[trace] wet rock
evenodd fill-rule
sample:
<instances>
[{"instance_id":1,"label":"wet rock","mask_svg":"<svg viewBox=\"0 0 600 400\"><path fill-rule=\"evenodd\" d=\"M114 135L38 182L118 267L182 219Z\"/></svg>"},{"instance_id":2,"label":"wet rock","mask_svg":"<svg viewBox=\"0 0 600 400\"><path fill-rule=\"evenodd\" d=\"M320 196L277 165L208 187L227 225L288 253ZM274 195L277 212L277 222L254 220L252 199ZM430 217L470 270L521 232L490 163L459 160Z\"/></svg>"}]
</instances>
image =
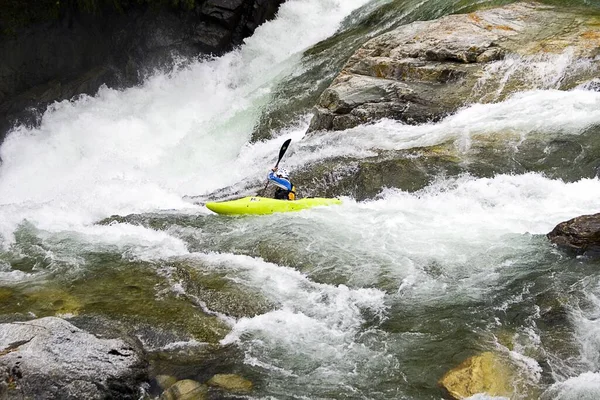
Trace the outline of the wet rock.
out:
<instances>
[{"instance_id":1,"label":"wet rock","mask_svg":"<svg viewBox=\"0 0 600 400\"><path fill-rule=\"evenodd\" d=\"M455 399L463 399L474 395L478 393L484 393L491 396L501 396L510 397L513 391L512 386L513 375L511 369L497 356L491 352L485 352L467 359L457 367L445 374L440 381L440 385Z\"/></svg>"},{"instance_id":2,"label":"wet rock","mask_svg":"<svg viewBox=\"0 0 600 400\"><path fill-rule=\"evenodd\" d=\"M252 391L253 386L252 382L238 375L232 374L216 374L206 383L210 386L216 387L230 392L237 393L248 393Z\"/></svg>"},{"instance_id":3,"label":"wet rock","mask_svg":"<svg viewBox=\"0 0 600 400\"><path fill-rule=\"evenodd\" d=\"M6 302L7 301L12 297L13 293L13 292L10 288L0 287L0 303Z\"/></svg>"},{"instance_id":4,"label":"wet rock","mask_svg":"<svg viewBox=\"0 0 600 400\"><path fill-rule=\"evenodd\" d=\"M120 321L128 327L129 333L139 338L149 348L159 348L173 341L185 341L193 338L202 342L215 343L222 339L231 328L217 317L203 312L187 298L172 292L171 282L164 277L149 270L143 263L139 264L129 263L124 266L118 257L114 259L110 256L100 261L106 266L112 266L101 271L90 272L85 276L73 282L72 295L84 304L83 313L104 316L112 320Z\"/></svg>"},{"instance_id":5,"label":"wet rock","mask_svg":"<svg viewBox=\"0 0 600 400\"><path fill-rule=\"evenodd\" d=\"M562 222L555 227L547 236L550 241L560 247L574 252L577 254L600 255L600 213L598 214L580 216L567 221Z\"/></svg>"},{"instance_id":6,"label":"wet rock","mask_svg":"<svg viewBox=\"0 0 600 400\"><path fill-rule=\"evenodd\" d=\"M275 307L260 293L238 284L227 278L224 274L215 272L200 263L175 263L172 278L177 279L191 298L196 300L200 306L204 306L212 311L236 318L253 317L270 311Z\"/></svg>"},{"instance_id":7,"label":"wet rock","mask_svg":"<svg viewBox=\"0 0 600 400\"><path fill-rule=\"evenodd\" d=\"M101 339L76 327L63 319L52 317L48 317L29 321L0 324L0 368L9 371L8 378L4 378L8 398L78 399L82 398L91 399L108 398L135 399L139 398L138 387L146 378L146 363L142 350L120 339Z\"/></svg>"},{"instance_id":8,"label":"wet rock","mask_svg":"<svg viewBox=\"0 0 600 400\"><path fill-rule=\"evenodd\" d=\"M155 379L160 388L164 390L168 389L170 387L177 382L177 378L175 376L167 375L156 375Z\"/></svg>"},{"instance_id":9,"label":"wet rock","mask_svg":"<svg viewBox=\"0 0 600 400\"><path fill-rule=\"evenodd\" d=\"M411 124L437 120L472 102L495 102L516 91L538 88L568 89L592 80L600 70L600 60L596 57L600 39L600 29L597 16L577 15L573 10L554 8L534 3L517 3L504 7L461 15L450 15L437 20L409 24L374 38L361 47L348 61L341 72L320 97L309 130L342 130L383 118L397 119ZM567 68L554 83L530 77L534 74L524 62L522 72L517 66L508 71L501 69L499 62L506 57L549 57L553 54L568 54L574 66L580 60L588 60L585 68Z\"/></svg>"},{"instance_id":10,"label":"wet rock","mask_svg":"<svg viewBox=\"0 0 600 400\"><path fill-rule=\"evenodd\" d=\"M208 391L207 386L203 385L196 381L188 379L176 382L160 396L160 400L201 400L205 399Z\"/></svg>"},{"instance_id":11,"label":"wet rock","mask_svg":"<svg viewBox=\"0 0 600 400\"><path fill-rule=\"evenodd\" d=\"M33 313L38 316L77 315L82 307L78 299L64 291L56 288L36 288L36 289L25 291L25 296L28 311Z\"/></svg>"},{"instance_id":12,"label":"wet rock","mask_svg":"<svg viewBox=\"0 0 600 400\"><path fill-rule=\"evenodd\" d=\"M161 375L168 375L182 379L192 379L198 382L206 382L215 375L225 371L230 371L235 370L244 363L244 352L237 345L228 345L224 346L220 345L180 344L182 345L173 344L173 345L160 351L154 351L148 354L150 375L157 377ZM160 385L154 385L158 388ZM156 380L156 384L160 383Z\"/></svg>"}]
</instances>

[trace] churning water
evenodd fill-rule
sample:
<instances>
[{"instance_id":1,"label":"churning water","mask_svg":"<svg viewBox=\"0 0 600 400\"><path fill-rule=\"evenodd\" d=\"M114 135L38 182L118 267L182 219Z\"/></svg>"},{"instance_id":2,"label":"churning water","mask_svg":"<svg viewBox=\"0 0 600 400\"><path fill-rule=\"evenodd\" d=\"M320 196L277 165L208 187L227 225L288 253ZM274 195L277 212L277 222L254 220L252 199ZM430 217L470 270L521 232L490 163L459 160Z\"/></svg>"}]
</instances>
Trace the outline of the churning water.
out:
<instances>
[{"instance_id":1,"label":"churning water","mask_svg":"<svg viewBox=\"0 0 600 400\"><path fill-rule=\"evenodd\" d=\"M555 59L508 60L494 69L507 74L536 62L536 79L545 79L544 89L518 93L497 104L474 104L437 123L413 126L387 120L345 131L304 136L310 116L304 115L273 134L276 138L252 143L251 134L267 104L287 101L274 95L276 88L311 69L302 52L339 31L352 32L380 8L389 11L369 33L395 25L391 14L401 8L404 22L501 2L405 2L369 2L365 0L287 0L274 21L265 24L240 48L219 58L197 62L149 77L142 86L120 91L104 88L95 96L55 104L45 113L40 128L16 127L0 149L0 285L28 304L30 292L46 285L62 288L84 314L98 311L81 292L106 284L105 271L111 268L154 276L143 288L158 305L166 292L191 305L192 312L214 314L228 329L218 343L237 348L242 356L232 368L253 378L258 385L250 398L357 399L440 398L437 382L444 373L477 351L496 350L522 367L517 398L579 399L600 397L600 274L594 261L569 257L553 248L543 236L558 223L575 216L597 212L600 182L596 177L565 182L532 172L518 175L440 177L415 193L384 187L376 198L360 202L348 197L341 206L308 210L298 213L242 218L217 217L183 196L204 195L244 182L259 189L285 138L294 139L282 163L292 171L339 156L360 159L390 151L454 143L459 153L468 151L474 139L507 132L524 140L531 136L573 139L590 131L600 133L600 93L583 88L560 92L552 86L564 71L568 53ZM234 291L250 293L270 307L237 315L215 308L174 275L175 265L183 263L194 272L222 278ZM40 316L62 310L4 306L3 313L30 312ZM168 317L160 319L140 306L138 318L170 328ZM565 315L550 318L543 312L558 305ZM120 319L119 306L99 311ZM117 285L106 296L121 296L121 287ZM129 217L96 223L115 214ZM356 46L356 33L347 39Z\"/></svg>"}]
</instances>

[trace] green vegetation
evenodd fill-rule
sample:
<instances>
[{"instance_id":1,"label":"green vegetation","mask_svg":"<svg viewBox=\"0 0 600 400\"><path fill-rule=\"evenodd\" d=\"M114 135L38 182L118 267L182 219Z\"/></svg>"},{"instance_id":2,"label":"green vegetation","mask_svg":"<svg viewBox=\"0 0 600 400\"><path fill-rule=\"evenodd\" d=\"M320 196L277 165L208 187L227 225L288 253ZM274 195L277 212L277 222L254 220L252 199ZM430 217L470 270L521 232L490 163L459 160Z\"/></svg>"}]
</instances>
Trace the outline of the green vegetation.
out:
<instances>
[{"instance_id":1,"label":"green vegetation","mask_svg":"<svg viewBox=\"0 0 600 400\"><path fill-rule=\"evenodd\" d=\"M92 14L98 13L104 10L114 10L121 12L129 8L138 6L165 7L169 7L173 9L188 10L193 8L196 4L198 0L37 0L33 1L13 0L0 0L0 34L15 34L17 29L33 24L48 21L56 20L68 11L75 11Z\"/></svg>"}]
</instances>

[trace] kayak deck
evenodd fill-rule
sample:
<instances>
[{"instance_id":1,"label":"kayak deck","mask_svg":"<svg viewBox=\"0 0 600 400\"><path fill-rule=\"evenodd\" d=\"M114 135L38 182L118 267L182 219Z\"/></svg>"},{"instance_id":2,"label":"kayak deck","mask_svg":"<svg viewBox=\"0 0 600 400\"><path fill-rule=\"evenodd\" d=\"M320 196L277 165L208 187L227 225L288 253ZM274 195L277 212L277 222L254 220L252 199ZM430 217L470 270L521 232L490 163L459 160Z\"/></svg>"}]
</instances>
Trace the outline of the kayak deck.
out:
<instances>
[{"instance_id":1,"label":"kayak deck","mask_svg":"<svg viewBox=\"0 0 600 400\"><path fill-rule=\"evenodd\" d=\"M318 206L325 206L337 204L341 204L342 200L335 198L305 198L297 200L281 200L255 196L251 196L229 201L215 202L210 202L206 203L206 207L213 212L224 215L241 215L246 214L259 215L263 215L281 212L290 212L297 211Z\"/></svg>"}]
</instances>

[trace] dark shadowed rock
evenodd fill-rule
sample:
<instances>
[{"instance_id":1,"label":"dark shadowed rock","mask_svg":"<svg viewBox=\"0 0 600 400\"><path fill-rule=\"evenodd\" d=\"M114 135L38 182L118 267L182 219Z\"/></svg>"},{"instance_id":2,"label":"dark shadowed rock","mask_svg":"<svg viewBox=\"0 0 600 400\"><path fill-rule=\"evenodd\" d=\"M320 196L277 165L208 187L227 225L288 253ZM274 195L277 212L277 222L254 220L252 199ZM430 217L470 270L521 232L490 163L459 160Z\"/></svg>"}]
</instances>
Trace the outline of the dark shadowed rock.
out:
<instances>
[{"instance_id":1,"label":"dark shadowed rock","mask_svg":"<svg viewBox=\"0 0 600 400\"><path fill-rule=\"evenodd\" d=\"M141 349L120 339L102 339L80 329L62 319L53 316L29 321L0 324L0 371L4 371L3 383L0 387L0 398L19 399L25 398L46 399L99 399L106 398L135 399L139 398L139 386L146 378L146 363Z\"/></svg>"},{"instance_id":2,"label":"dark shadowed rock","mask_svg":"<svg viewBox=\"0 0 600 400\"><path fill-rule=\"evenodd\" d=\"M600 254L600 213L597 214L580 216L558 224L547 236L550 241L560 247L573 251L578 254L589 253Z\"/></svg>"},{"instance_id":3,"label":"dark shadowed rock","mask_svg":"<svg viewBox=\"0 0 600 400\"><path fill-rule=\"evenodd\" d=\"M600 46L600 17L580 14L573 10L554 8L535 3L516 3L505 7L474 12L470 14L446 16L438 20L414 22L374 38L361 47L348 61L341 72L320 97L309 131L324 130L343 130L365 123L383 118L390 118L409 123L420 123L437 120L470 103L498 101L517 91L540 88L568 89L592 80L600 72L600 61L597 57ZM528 62L523 62L521 71L517 66L502 68L501 62L506 57L550 57L568 53L572 64L556 80L536 79L535 73L527 70ZM586 66L579 69L577 61L586 60Z\"/></svg>"},{"instance_id":4,"label":"dark shadowed rock","mask_svg":"<svg viewBox=\"0 0 600 400\"><path fill-rule=\"evenodd\" d=\"M283 0L196 0L193 9L152 6L142 2L131 2L120 10L107 6L89 13L72 5L76 2L57 2L60 12L55 17L20 27L11 33L3 31L6 16L0 15L0 141L15 122L35 124L39 121L39 112L52 102L71 98L79 94L94 94L103 83L111 87L127 87L139 83L147 71L157 68L167 68L172 65L174 56L195 57L204 54L220 55L241 44L260 24L274 17ZM21 13L27 13L35 5L27 3ZM37 7L52 7L41 2Z\"/></svg>"}]
</instances>

